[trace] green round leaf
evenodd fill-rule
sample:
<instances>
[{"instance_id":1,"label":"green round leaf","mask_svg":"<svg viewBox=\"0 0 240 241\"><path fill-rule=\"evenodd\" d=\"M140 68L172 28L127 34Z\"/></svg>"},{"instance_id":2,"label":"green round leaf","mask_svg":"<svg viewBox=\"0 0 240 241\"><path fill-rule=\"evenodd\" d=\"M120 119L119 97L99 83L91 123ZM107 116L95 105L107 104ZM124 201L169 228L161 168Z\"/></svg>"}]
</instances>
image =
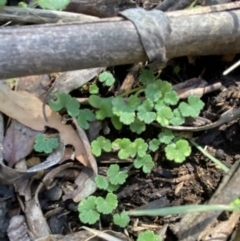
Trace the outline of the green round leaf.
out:
<instances>
[{"instance_id":1,"label":"green round leaf","mask_svg":"<svg viewBox=\"0 0 240 241\"><path fill-rule=\"evenodd\" d=\"M99 89L97 85L96 84L90 85L89 91L90 93L91 94L98 94L99 93Z\"/></svg>"},{"instance_id":2,"label":"green round leaf","mask_svg":"<svg viewBox=\"0 0 240 241\"><path fill-rule=\"evenodd\" d=\"M108 72L104 72L100 74L99 77L99 81L105 83L106 86L112 86L114 84L115 80L114 76L110 73Z\"/></svg>"},{"instance_id":3,"label":"green round leaf","mask_svg":"<svg viewBox=\"0 0 240 241\"><path fill-rule=\"evenodd\" d=\"M96 209L96 205L95 203L97 198L94 196L89 196L89 197L81 201L79 205L78 204L79 217L81 221L81 222L91 224L97 223L95 222L98 221L100 217L100 215L97 211Z\"/></svg>"},{"instance_id":4,"label":"green round leaf","mask_svg":"<svg viewBox=\"0 0 240 241\"><path fill-rule=\"evenodd\" d=\"M151 156L148 154L142 157L137 157L134 162L134 167L139 169L140 168L142 167L143 172L146 173L150 173L153 167L154 167L154 163Z\"/></svg>"},{"instance_id":5,"label":"green round leaf","mask_svg":"<svg viewBox=\"0 0 240 241\"><path fill-rule=\"evenodd\" d=\"M120 214L115 214L113 217L114 224L115 224L123 228L125 228L128 224L130 222L130 218L126 211L124 211Z\"/></svg>"},{"instance_id":6,"label":"green round leaf","mask_svg":"<svg viewBox=\"0 0 240 241\"><path fill-rule=\"evenodd\" d=\"M154 234L153 231L147 230L147 231L140 233L138 237L137 241L162 241L160 237Z\"/></svg>"},{"instance_id":7,"label":"green round leaf","mask_svg":"<svg viewBox=\"0 0 240 241\"><path fill-rule=\"evenodd\" d=\"M114 209L118 206L118 202L117 197L116 195L112 193L108 193L106 197L106 199L101 198L103 197L98 197L96 200L96 205L98 212L105 214L109 214L113 212Z\"/></svg>"},{"instance_id":8,"label":"green round leaf","mask_svg":"<svg viewBox=\"0 0 240 241\"><path fill-rule=\"evenodd\" d=\"M109 183L107 179L103 176L99 175L97 175L96 179L95 177L96 184L99 189L107 190L109 185Z\"/></svg>"},{"instance_id":9,"label":"green round leaf","mask_svg":"<svg viewBox=\"0 0 240 241\"><path fill-rule=\"evenodd\" d=\"M186 158L188 156L191 154L191 148L186 140L180 139L182 140L178 140L176 143L172 143L166 146L165 150L166 156L168 160L172 160L178 163L182 163Z\"/></svg>"},{"instance_id":10,"label":"green round leaf","mask_svg":"<svg viewBox=\"0 0 240 241\"><path fill-rule=\"evenodd\" d=\"M139 77L139 80L145 85L152 83L155 79L155 77L152 71L148 70L144 69L146 70L143 70Z\"/></svg>"},{"instance_id":11,"label":"green round leaf","mask_svg":"<svg viewBox=\"0 0 240 241\"><path fill-rule=\"evenodd\" d=\"M0 6L5 6L7 4L7 0L0 0Z\"/></svg>"},{"instance_id":12,"label":"green round leaf","mask_svg":"<svg viewBox=\"0 0 240 241\"><path fill-rule=\"evenodd\" d=\"M116 164L112 164L107 171L107 175L111 184L116 185L125 183L126 179L128 176L127 172L124 171L120 171L120 169L118 165Z\"/></svg>"},{"instance_id":13,"label":"green round leaf","mask_svg":"<svg viewBox=\"0 0 240 241\"><path fill-rule=\"evenodd\" d=\"M61 10L66 8L70 2L69 0L35 0L35 1L40 7L44 9L55 10Z\"/></svg>"}]
</instances>

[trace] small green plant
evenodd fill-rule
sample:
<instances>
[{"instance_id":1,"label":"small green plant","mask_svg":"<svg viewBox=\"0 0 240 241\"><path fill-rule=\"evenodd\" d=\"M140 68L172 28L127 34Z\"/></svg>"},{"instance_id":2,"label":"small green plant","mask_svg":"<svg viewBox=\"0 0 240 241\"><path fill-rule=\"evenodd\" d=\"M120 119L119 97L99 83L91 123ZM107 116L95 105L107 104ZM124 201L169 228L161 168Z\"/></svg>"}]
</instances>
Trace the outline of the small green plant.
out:
<instances>
[{"instance_id":1,"label":"small green plant","mask_svg":"<svg viewBox=\"0 0 240 241\"><path fill-rule=\"evenodd\" d=\"M103 83L107 86L112 86L114 84L115 80L114 76L110 73L108 72L104 72L100 74L99 77L99 81Z\"/></svg>"},{"instance_id":2,"label":"small green plant","mask_svg":"<svg viewBox=\"0 0 240 241\"><path fill-rule=\"evenodd\" d=\"M7 0L0 0L0 6L5 6L7 4Z\"/></svg>"},{"instance_id":3,"label":"small green plant","mask_svg":"<svg viewBox=\"0 0 240 241\"><path fill-rule=\"evenodd\" d=\"M90 84L89 90L90 94L98 94L99 93L99 89L97 85L96 84L92 84L91 86Z\"/></svg>"},{"instance_id":4,"label":"small green plant","mask_svg":"<svg viewBox=\"0 0 240 241\"><path fill-rule=\"evenodd\" d=\"M80 105L78 101L74 98L72 98L69 94L65 93L57 93L55 94L56 100L51 100L49 101L49 105L53 111L61 111L62 109L66 109L67 113L72 117L77 119L78 124L85 130L89 128L89 126L88 121L92 121L95 120L95 116L93 112L89 109L80 109Z\"/></svg>"},{"instance_id":5,"label":"small green plant","mask_svg":"<svg viewBox=\"0 0 240 241\"><path fill-rule=\"evenodd\" d=\"M132 158L137 158L137 162L136 166L139 166L139 160L145 155L152 151L156 151L161 145L165 145L165 151L167 159L177 162L182 162L191 154L191 149L188 141L183 138L175 137L174 133L164 128L170 125L180 125L184 123L186 117L197 117L204 105L198 96L190 96L186 102L180 101L178 96L169 82L158 79L156 80L152 72L148 70L144 70L139 78L143 85L137 88L134 95L134 90L130 90L131 95L126 99L122 98L128 94L128 93L115 97L104 98L94 95L90 96L89 102L96 110L96 119L102 120L107 118L111 119L112 123L117 130L121 129L125 125L129 126L130 130L135 133L140 134L146 130L146 126L150 125L154 122L158 122L162 127L162 131L158 137L151 140L148 144L144 141L140 143L134 141L132 142L126 138L118 139L112 142L112 149L119 151L118 154L119 158L124 159L131 157ZM138 95L142 92L145 96L145 99L141 100ZM138 144L142 153L137 153ZM146 172L148 169L143 165ZM149 160L149 154L146 159Z\"/></svg>"},{"instance_id":6,"label":"small green plant","mask_svg":"<svg viewBox=\"0 0 240 241\"><path fill-rule=\"evenodd\" d=\"M91 143L91 145L92 153L97 157L101 155L102 151L103 150L107 152L110 152L111 150L111 144L110 140L109 140L102 136L100 136L95 140Z\"/></svg>"},{"instance_id":7,"label":"small green plant","mask_svg":"<svg viewBox=\"0 0 240 241\"><path fill-rule=\"evenodd\" d=\"M64 110L71 116L77 119L79 124L86 130L89 126L88 122L96 119L101 120L109 119L117 130L121 130L124 126L134 133L140 134L146 130L147 126L151 125L156 122L160 124L159 133L151 140L146 141L139 137L132 140L126 137L110 140L100 136L95 140L91 144L92 153L98 158L104 152L117 152L118 157L121 159L133 158L133 167L140 169L145 173L150 173L154 166L152 157L152 153L162 147L165 149L166 159L180 163L184 161L191 152L191 148L187 140L174 134L175 133L166 128L170 125L180 125L184 123L186 117L196 117L200 112L203 107L203 103L198 96L190 96L186 102L180 101L178 96L169 82L157 79L150 70L144 70L139 78L141 86L118 96L103 98L98 95L90 95L89 102L91 109L81 109L78 101L65 93L56 93L56 100L51 100L49 104L53 111L59 111ZM123 228L129 223L129 218L128 213L124 211L120 214L114 212L118 204L116 195L112 193L117 190L119 186L124 184L129 174L125 171L121 171L119 165L115 164L109 167L105 176L98 175L96 178L96 184L98 188L108 192L105 198L101 197L91 196L81 202L78 207L80 220L84 223L92 224L98 221L101 215L113 213L113 222ZM103 72L99 77L99 81L103 83L107 86L111 86L115 81L113 75L107 72ZM149 240L157 240L153 233L148 232L142 235L150 238ZM97 88L93 83L91 93L96 93ZM140 99L139 95L142 95Z\"/></svg>"},{"instance_id":8,"label":"small green plant","mask_svg":"<svg viewBox=\"0 0 240 241\"><path fill-rule=\"evenodd\" d=\"M54 10L62 10L66 8L69 5L70 1L68 0L33 0L28 4L23 1L19 2L18 5L18 6L22 8L26 8L28 7L33 8L39 6L43 9ZM5 1L4 0L0 0L1 1ZM1 5L1 2L0 3Z\"/></svg>"},{"instance_id":9,"label":"small green plant","mask_svg":"<svg viewBox=\"0 0 240 241\"><path fill-rule=\"evenodd\" d=\"M137 241L162 241L162 239L158 236L153 233L153 231L148 230L144 232L143 232L138 235L138 237Z\"/></svg>"},{"instance_id":10,"label":"small green plant","mask_svg":"<svg viewBox=\"0 0 240 241\"><path fill-rule=\"evenodd\" d=\"M119 165L112 164L107 171L107 177L102 176L97 174L96 181L97 187L100 189L107 190L108 192L105 199L102 197L90 196L82 201L78 206L79 216L80 220L84 223L93 224L99 220L101 214L111 214L117 208L118 204L117 196L112 193L118 189L119 185L124 184L128 175L126 171L120 171ZM127 213L124 211L118 215L117 213L113 215L113 220L115 224L121 227L125 227L129 224L130 219Z\"/></svg>"},{"instance_id":11,"label":"small green plant","mask_svg":"<svg viewBox=\"0 0 240 241\"><path fill-rule=\"evenodd\" d=\"M130 218L126 211L124 211L119 214L114 214L113 218L114 224L115 224L123 228L127 226L130 221Z\"/></svg>"},{"instance_id":12,"label":"small green plant","mask_svg":"<svg viewBox=\"0 0 240 241\"><path fill-rule=\"evenodd\" d=\"M52 151L58 147L59 146L59 142L57 138L48 138L43 134L38 134L36 137L34 146L34 150L38 152L43 152L47 154L52 153Z\"/></svg>"},{"instance_id":13,"label":"small green plant","mask_svg":"<svg viewBox=\"0 0 240 241\"><path fill-rule=\"evenodd\" d=\"M69 0L34 0L33 3L37 4L39 6L44 9L55 10L61 10L66 8L70 2Z\"/></svg>"}]
</instances>

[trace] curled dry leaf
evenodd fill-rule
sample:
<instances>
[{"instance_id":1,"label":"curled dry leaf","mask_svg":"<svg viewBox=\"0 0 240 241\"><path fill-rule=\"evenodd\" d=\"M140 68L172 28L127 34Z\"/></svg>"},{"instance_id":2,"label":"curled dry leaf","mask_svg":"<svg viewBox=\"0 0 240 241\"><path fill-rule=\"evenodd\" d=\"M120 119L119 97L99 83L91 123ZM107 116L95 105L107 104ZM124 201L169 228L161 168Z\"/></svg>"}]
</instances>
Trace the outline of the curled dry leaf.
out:
<instances>
[{"instance_id":1,"label":"curled dry leaf","mask_svg":"<svg viewBox=\"0 0 240 241\"><path fill-rule=\"evenodd\" d=\"M84 165L90 167L97 173L97 168L96 163L90 163L86 156L86 153L81 140L80 139L73 128L69 125L64 125L61 121L61 116L51 110L49 106L46 106L46 113L48 120L48 122L45 121L43 116L42 109L42 101L38 98L31 94L27 92L21 91L12 91L6 83L0 80L0 111L4 113L8 116L33 129L39 131L44 131L46 126L53 128L59 131L61 138L65 145L73 145L75 149L76 158Z\"/></svg>"},{"instance_id":2,"label":"curled dry leaf","mask_svg":"<svg viewBox=\"0 0 240 241\"><path fill-rule=\"evenodd\" d=\"M12 120L10 125L7 129L3 144L4 146L3 153L4 151L4 159L8 162L8 166L12 167L18 161L25 157L32 151L34 143L36 136L39 132L32 129L22 124L15 120ZM22 91L26 91L33 94L38 97L43 98L47 88L50 85L51 81L48 75L34 75L36 76L31 76L19 78L17 84L17 89Z\"/></svg>"},{"instance_id":3,"label":"curled dry leaf","mask_svg":"<svg viewBox=\"0 0 240 241\"><path fill-rule=\"evenodd\" d=\"M3 160L0 156L0 183L5 184L11 184L15 183L19 181L22 181L33 176L34 175L39 171L41 171L59 163L63 158L65 149L64 145L61 141L60 144L58 148L47 157L46 161L32 167L25 171L13 169L5 165L2 161ZM0 134L0 138L1 140L1 136ZM1 141L0 144L1 146Z\"/></svg>"},{"instance_id":4,"label":"curled dry leaf","mask_svg":"<svg viewBox=\"0 0 240 241\"><path fill-rule=\"evenodd\" d=\"M32 151L34 143L36 136L39 132L32 129L26 126L25 126L18 122L13 120L7 130L6 133L3 144L3 150L4 160L8 162L8 166L12 167L16 162L25 157Z\"/></svg>"}]
</instances>

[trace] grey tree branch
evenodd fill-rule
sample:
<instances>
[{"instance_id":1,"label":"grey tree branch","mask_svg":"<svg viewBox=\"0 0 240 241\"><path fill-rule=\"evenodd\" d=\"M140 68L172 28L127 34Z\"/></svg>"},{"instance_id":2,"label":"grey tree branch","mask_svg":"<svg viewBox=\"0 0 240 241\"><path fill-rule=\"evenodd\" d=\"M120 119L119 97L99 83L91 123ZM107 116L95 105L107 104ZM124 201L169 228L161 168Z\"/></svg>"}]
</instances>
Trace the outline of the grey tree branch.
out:
<instances>
[{"instance_id":1,"label":"grey tree branch","mask_svg":"<svg viewBox=\"0 0 240 241\"><path fill-rule=\"evenodd\" d=\"M96 67L101 67L134 63L148 60L143 48L138 34L134 26L130 21L124 20L117 21L115 17L112 22L108 19L99 22L82 24L42 25L15 27L8 27L0 29L0 79L30 75L72 70ZM166 45L166 52L168 58L190 55L204 55L234 53L240 53L240 29L239 25L240 19L240 10L181 16L174 17L174 13L169 13L172 31Z\"/></svg>"}]
</instances>

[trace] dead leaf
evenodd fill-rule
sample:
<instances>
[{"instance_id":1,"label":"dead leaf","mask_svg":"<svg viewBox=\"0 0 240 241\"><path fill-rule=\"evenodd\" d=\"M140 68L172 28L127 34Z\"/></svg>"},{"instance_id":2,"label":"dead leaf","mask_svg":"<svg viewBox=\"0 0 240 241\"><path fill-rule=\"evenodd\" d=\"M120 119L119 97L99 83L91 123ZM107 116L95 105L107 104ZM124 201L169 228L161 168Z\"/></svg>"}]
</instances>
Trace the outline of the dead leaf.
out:
<instances>
[{"instance_id":1,"label":"dead leaf","mask_svg":"<svg viewBox=\"0 0 240 241\"><path fill-rule=\"evenodd\" d=\"M8 161L8 166L12 167L14 164L20 160L25 157L32 151L34 143L36 136L39 132L29 128L16 121L13 120L8 128L4 139L3 146L3 150L4 160Z\"/></svg>"},{"instance_id":2,"label":"dead leaf","mask_svg":"<svg viewBox=\"0 0 240 241\"><path fill-rule=\"evenodd\" d=\"M78 88L85 84L90 80L100 73L105 68L90 68L92 69L87 69L72 71L65 72L60 75L60 76L56 78L55 82L56 82L52 91L52 93L61 92L69 93L70 92L73 90Z\"/></svg>"},{"instance_id":3,"label":"dead leaf","mask_svg":"<svg viewBox=\"0 0 240 241\"><path fill-rule=\"evenodd\" d=\"M82 171L78 177L75 181L75 184L77 184L78 188L71 192L64 195L63 197L63 201L68 200L66 199L71 199L75 202L78 203L85 198L86 198L96 191L95 175L94 174L92 170L88 168L83 168Z\"/></svg>"},{"instance_id":4,"label":"dead leaf","mask_svg":"<svg viewBox=\"0 0 240 241\"><path fill-rule=\"evenodd\" d=\"M61 123L61 117L58 113L52 112L49 106L46 106L46 113L48 120L48 122L45 121L43 116L42 109L43 104L41 100L35 96L27 92L23 91L12 91L6 83L0 80L0 111L10 117L31 128L35 130L41 131L45 130L46 126L50 127L59 131L61 138L65 145L73 145L75 149L76 159L86 166L91 167L97 174L97 166L91 166L89 161L86 157L86 153L84 148L82 142L75 131L71 125L65 125Z\"/></svg>"},{"instance_id":5,"label":"dead leaf","mask_svg":"<svg viewBox=\"0 0 240 241\"><path fill-rule=\"evenodd\" d=\"M50 86L51 82L49 75L45 75L36 75L23 77L19 78L17 89L19 91L26 91L33 94L43 100L46 93Z\"/></svg>"},{"instance_id":6,"label":"dead leaf","mask_svg":"<svg viewBox=\"0 0 240 241\"><path fill-rule=\"evenodd\" d=\"M32 151L35 139L37 134L41 132L36 131L22 124L15 120L12 120L11 124L7 129L3 144L4 148L4 159L8 162L8 166L12 167L18 161L25 157ZM48 75L36 75L34 76L23 77L18 79L17 89L26 91L33 94L38 97L43 99L46 92L47 88L50 84L50 79Z\"/></svg>"},{"instance_id":7,"label":"dead leaf","mask_svg":"<svg viewBox=\"0 0 240 241\"><path fill-rule=\"evenodd\" d=\"M61 161L63 157L65 148L64 144L61 143L59 147L47 157L46 161L32 167L25 171L17 170L11 168L7 166L3 163L3 159L0 155L0 183L3 184L12 184L29 178L35 175L38 171L43 171L41 170L47 169L52 166L55 165ZM1 136L0 134L0 138L1 140ZM1 141L0 144L1 146Z\"/></svg>"}]
</instances>

